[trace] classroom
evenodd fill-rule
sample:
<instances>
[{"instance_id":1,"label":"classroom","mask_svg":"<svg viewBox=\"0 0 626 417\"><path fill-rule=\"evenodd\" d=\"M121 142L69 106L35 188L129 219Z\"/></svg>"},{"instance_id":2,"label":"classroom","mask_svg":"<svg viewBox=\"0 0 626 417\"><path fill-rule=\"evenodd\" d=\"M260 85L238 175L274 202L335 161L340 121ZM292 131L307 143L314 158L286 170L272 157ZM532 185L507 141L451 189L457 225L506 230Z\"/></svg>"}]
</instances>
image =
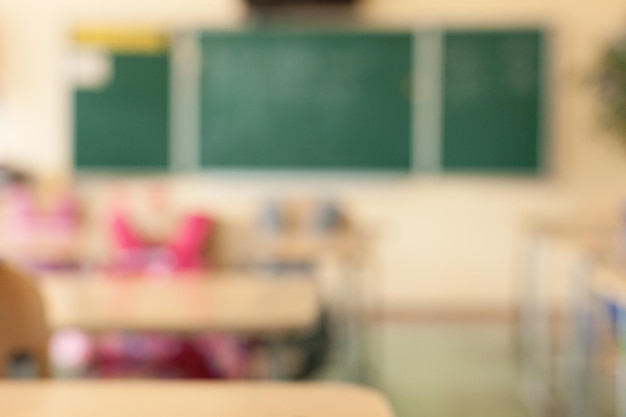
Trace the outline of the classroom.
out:
<instances>
[{"instance_id":1,"label":"classroom","mask_svg":"<svg viewBox=\"0 0 626 417\"><path fill-rule=\"evenodd\" d=\"M14 417L169 415L352 416L626 416L625 345L626 272L624 266L626 148L626 3L615 0L576 2L559 0L171 0L0 0L0 415Z\"/></svg>"}]
</instances>

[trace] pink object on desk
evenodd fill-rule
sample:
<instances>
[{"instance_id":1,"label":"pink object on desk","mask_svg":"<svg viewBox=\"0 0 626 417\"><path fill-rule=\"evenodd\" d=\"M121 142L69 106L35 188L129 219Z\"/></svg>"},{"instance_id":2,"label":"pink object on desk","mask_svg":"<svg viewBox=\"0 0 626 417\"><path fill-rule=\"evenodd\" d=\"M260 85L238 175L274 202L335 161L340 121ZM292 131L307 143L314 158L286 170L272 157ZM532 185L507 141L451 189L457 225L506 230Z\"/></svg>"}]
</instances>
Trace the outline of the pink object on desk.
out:
<instances>
[{"instance_id":1,"label":"pink object on desk","mask_svg":"<svg viewBox=\"0 0 626 417\"><path fill-rule=\"evenodd\" d=\"M110 226L115 255L114 269L133 272L180 272L207 269L208 265L203 256L203 249L213 229L213 223L208 216L201 214L193 214L186 217L183 221L183 225L179 232L170 240L157 245L149 242L134 229L127 215L120 211L114 211Z\"/></svg>"},{"instance_id":2,"label":"pink object on desk","mask_svg":"<svg viewBox=\"0 0 626 417\"><path fill-rule=\"evenodd\" d=\"M56 201L54 205L45 209L40 207L33 193L29 187L22 185L9 187L5 195L5 204L6 214L3 225L3 233L7 236L11 236L12 249L17 256L16 260L23 263L25 267L37 270L45 270L63 268L76 268L78 260L71 260L61 255L65 252L70 252L75 247L80 229L80 219L78 203L75 197L70 194L66 194ZM45 252L58 253L61 257L56 260L54 256L44 259L39 259L31 252L30 248L37 248Z\"/></svg>"},{"instance_id":3,"label":"pink object on desk","mask_svg":"<svg viewBox=\"0 0 626 417\"><path fill-rule=\"evenodd\" d=\"M180 270L190 270L208 267L203 260L202 253L205 245L213 229L213 223L208 217L201 214L193 214L184 219L183 226L179 232L166 246L173 255L176 264L176 268Z\"/></svg>"},{"instance_id":4,"label":"pink object on desk","mask_svg":"<svg viewBox=\"0 0 626 417\"><path fill-rule=\"evenodd\" d=\"M77 202L73 196L65 195L52 207L46 210L40 209L31 192L26 187L16 187L8 191L7 198L7 205L8 221L25 235L30 237L35 233L56 233L61 234L70 233L74 233L78 227L79 219L79 212Z\"/></svg>"},{"instance_id":5,"label":"pink object on desk","mask_svg":"<svg viewBox=\"0 0 626 417\"><path fill-rule=\"evenodd\" d=\"M165 335L114 335L107 336L98 346L95 355L95 372L102 377L112 377L137 372L159 377L205 378L241 378L246 374L249 355L247 345L241 338L207 334L191 339ZM165 275L174 277L189 276L181 273L206 270L208 265L203 256L204 247L212 232L214 223L208 216L198 213L190 214L183 219L182 226L170 239L159 244L154 244L143 237L134 227L128 216L123 210L117 208L113 210L110 225L110 232L114 246L115 258L112 268L114 272L129 273L128 277L144 276L148 279Z\"/></svg>"}]
</instances>

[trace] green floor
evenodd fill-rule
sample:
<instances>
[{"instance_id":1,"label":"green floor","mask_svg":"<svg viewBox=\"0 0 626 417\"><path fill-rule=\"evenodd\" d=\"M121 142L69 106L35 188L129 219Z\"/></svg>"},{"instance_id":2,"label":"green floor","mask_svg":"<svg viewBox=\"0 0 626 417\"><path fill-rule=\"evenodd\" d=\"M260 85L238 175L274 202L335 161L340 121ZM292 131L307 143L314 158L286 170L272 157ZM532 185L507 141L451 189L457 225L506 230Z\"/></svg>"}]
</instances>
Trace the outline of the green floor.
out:
<instances>
[{"instance_id":1,"label":"green floor","mask_svg":"<svg viewBox=\"0 0 626 417\"><path fill-rule=\"evenodd\" d=\"M371 371L369 383L385 393L391 401L396 417L524 417L528 415L518 397L517 382L511 338L511 328L504 324L426 324L387 323L374 326L370 332L370 352L367 356ZM328 380L345 380L345 356L340 355L341 344L336 344L328 366L321 378Z\"/></svg>"},{"instance_id":2,"label":"green floor","mask_svg":"<svg viewBox=\"0 0 626 417\"><path fill-rule=\"evenodd\" d=\"M391 401L397 417L449 417L453 416L474 417L519 417L528 415L517 397L516 375L511 345L510 328L504 324L453 325L449 324L387 324L376 326L372 332L373 340L371 358L377 370L372 379L372 384L385 392Z\"/></svg>"}]
</instances>

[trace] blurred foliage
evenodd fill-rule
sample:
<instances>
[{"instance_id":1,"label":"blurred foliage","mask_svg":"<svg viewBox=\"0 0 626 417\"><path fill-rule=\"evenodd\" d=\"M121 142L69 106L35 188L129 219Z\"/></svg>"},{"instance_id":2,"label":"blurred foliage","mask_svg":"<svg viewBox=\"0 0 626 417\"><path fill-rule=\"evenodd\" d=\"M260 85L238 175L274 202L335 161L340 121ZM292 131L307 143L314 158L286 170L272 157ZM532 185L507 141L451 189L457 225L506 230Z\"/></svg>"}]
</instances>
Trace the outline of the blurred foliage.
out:
<instances>
[{"instance_id":1,"label":"blurred foliage","mask_svg":"<svg viewBox=\"0 0 626 417\"><path fill-rule=\"evenodd\" d=\"M609 128L616 132L624 145L626 145L626 36L609 47L602 58L597 84L600 97L604 105L605 120Z\"/></svg>"}]
</instances>

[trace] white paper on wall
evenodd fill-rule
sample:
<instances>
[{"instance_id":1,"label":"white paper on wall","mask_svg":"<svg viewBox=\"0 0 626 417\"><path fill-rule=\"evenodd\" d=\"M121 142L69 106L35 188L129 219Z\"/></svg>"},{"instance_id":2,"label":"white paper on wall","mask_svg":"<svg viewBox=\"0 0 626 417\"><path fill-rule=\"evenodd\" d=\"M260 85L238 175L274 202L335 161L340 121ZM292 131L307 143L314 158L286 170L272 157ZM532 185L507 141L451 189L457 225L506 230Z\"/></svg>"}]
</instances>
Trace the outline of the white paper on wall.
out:
<instances>
[{"instance_id":1,"label":"white paper on wall","mask_svg":"<svg viewBox=\"0 0 626 417\"><path fill-rule=\"evenodd\" d=\"M75 88L95 90L105 88L112 79L114 75L113 63L110 54L102 49L90 48L80 48L75 50L71 59L70 68L70 75L72 84Z\"/></svg>"}]
</instances>

